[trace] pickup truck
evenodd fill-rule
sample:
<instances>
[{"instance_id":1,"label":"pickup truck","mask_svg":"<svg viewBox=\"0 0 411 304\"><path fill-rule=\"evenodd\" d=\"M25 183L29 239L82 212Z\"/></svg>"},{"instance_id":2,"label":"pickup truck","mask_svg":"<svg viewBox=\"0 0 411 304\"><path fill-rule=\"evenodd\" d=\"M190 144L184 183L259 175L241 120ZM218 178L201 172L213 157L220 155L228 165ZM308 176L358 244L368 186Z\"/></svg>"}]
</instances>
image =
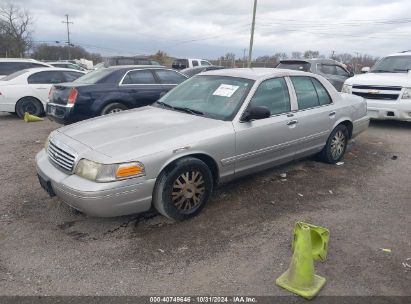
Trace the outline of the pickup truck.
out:
<instances>
[{"instance_id":1,"label":"pickup truck","mask_svg":"<svg viewBox=\"0 0 411 304\"><path fill-rule=\"evenodd\" d=\"M392 54L381 59L365 74L357 75L346 80L342 88L342 92L357 95L363 97L367 101L368 114L371 119L411 121L411 50L398 53Z\"/></svg>"}]
</instances>

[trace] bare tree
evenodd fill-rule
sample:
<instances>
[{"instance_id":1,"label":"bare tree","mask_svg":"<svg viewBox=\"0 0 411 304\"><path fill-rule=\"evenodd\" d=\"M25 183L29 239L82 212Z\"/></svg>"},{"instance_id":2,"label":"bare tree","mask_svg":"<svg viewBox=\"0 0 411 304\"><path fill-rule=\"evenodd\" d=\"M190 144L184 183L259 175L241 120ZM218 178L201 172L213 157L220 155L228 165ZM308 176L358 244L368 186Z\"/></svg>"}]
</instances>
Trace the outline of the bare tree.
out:
<instances>
[{"instance_id":1,"label":"bare tree","mask_svg":"<svg viewBox=\"0 0 411 304\"><path fill-rule=\"evenodd\" d=\"M304 58L309 59L315 58L319 58L320 56L320 55L319 51L316 51L308 50L304 52Z\"/></svg>"},{"instance_id":2,"label":"bare tree","mask_svg":"<svg viewBox=\"0 0 411 304\"><path fill-rule=\"evenodd\" d=\"M5 55L13 57L23 57L30 48L32 43L32 28L33 20L28 11L22 9L10 3L0 6L0 39L3 43L0 43L0 52L1 56Z\"/></svg>"},{"instance_id":3,"label":"bare tree","mask_svg":"<svg viewBox=\"0 0 411 304\"><path fill-rule=\"evenodd\" d=\"M294 59L302 59L302 54L303 56L302 52L297 51L293 51L291 54L291 58Z\"/></svg>"}]
</instances>

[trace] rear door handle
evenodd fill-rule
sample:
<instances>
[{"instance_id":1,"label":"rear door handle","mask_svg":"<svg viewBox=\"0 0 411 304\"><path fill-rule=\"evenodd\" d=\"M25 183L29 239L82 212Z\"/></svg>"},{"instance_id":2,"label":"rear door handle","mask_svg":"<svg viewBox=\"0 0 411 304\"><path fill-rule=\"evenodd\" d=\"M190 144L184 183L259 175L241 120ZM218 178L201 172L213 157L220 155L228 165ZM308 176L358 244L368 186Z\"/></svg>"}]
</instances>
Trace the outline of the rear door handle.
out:
<instances>
[{"instance_id":1,"label":"rear door handle","mask_svg":"<svg viewBox=\"0 0 411 304\"><path fill-rule=\"evenodd\" d=\"M289 126L297 124L299 122L296 120L292 120L286 123L288 126Z\"/></svg>"}]
</instances>

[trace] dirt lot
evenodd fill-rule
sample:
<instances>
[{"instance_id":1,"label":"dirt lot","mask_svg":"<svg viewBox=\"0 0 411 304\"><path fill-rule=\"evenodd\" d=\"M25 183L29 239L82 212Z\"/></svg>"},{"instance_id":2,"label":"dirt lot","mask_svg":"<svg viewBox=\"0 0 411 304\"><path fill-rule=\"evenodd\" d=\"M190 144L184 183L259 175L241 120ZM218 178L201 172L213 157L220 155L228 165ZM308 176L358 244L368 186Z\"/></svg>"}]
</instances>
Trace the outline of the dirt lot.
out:
<instances>
[{"instance_id":1,"label":"dirt lot","mask_svg":"<svg viewBox=\"0 0 411 304\"><path fill-rule=\"evenodd\" d=\"M291 257L290 247L294 222L301 220L327 227L331 232L328 260L322 264L317 262L316 271L329 280L320 295L411 295L411 269L402 265L411 255L411 123L387 122L374 122L368 131L351 143L342 166L328 165L309 159L251 176L222 187L215 192L210 203L201 215L187 222L173 223L154 213L109 219L91 218L74 212L56 198L51 199L38 185L33 157L41 148L49 132L59 126L49 121L27 124L8 114L0 114L0 295L156 295L160 294L191 295L201 294L212 295L288 295L273 282L287 268ZM278 175L287 171L287 181L282 181ZM390 248L392 253L383 252L380 248Z\"/></svg>"}]
</instances>

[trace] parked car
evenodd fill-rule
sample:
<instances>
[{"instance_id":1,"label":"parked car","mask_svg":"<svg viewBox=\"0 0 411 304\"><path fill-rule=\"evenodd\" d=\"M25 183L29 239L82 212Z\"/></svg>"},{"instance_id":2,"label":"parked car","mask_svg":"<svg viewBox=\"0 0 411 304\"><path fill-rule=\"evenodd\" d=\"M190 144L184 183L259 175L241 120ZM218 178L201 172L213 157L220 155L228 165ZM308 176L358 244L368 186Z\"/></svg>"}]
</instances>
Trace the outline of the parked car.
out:
<instances>
[{"instance_id":1,"label":"parked car","mask_svg":"<svg viewBox=\"0 0 411 304\"><path fill-rule=\"evenodd\" d=\"M0 80L0 111L14 113L23 118L25 112L38 116L44 113L50 89L54 84L73 81L86 73L75 70L49 67L43 68L34 68L21 70L7 76Z\"/></svg>"},{"instance_id":2,"label":"parked car","mask_svg":"<svg viewBox=\"0 0 411 304\"><path fill-rule=\"evenodd\" d=\"M366 99L368 107L368 115L373 119L392 120L411 121L411 50L406 52L396 53L383 58L376 63L366 74L362 74L346 80L342 91L348 93L360 96Z\"/></svg>"},{"instance_id":3,"label":"parked car","mask_svg":"<svg viewBox=\"0 0 411 304\"><path fill-rule=\"evenodd\" d=\"M198 214L206 204L215 186L241 176L313 154L318 154L326 163L336 163L342 159L349 140L367 128L369 123L364 99L353 95L341 94L322 76L297 71L274 69L228 69L208 72L192 77L172 90L153 105L90 120L61 128L51 133L43 150L36 155L37 170L41 186L51 195L56 195L69 205L90 215L107 217L142 212L150 209L152 205L164 216L177 220L183 220Z\"/></svg>"},{"instance_id":4,"label":"parked car","mask_svg":"<svg viewBox=\"0 0 411 304\"><path fill-rule=\"evenodd\" d=\"M216 66L210 65L212 66L201 66L190 68L185 68L187 69L180 70L180 72L188 77L191 77L202 72L216 70L223 69L226 67L220 66Z\"/></svg>"},{"instance_id":5,"label":"parked car","mask_svg":"<svg viewBox=\"0 0 411 304\"><path fill-rule=\"evenodd\" d=\"M164 67L152 66L114 66L93 71L71 83L62 84L54 86L50 92L49 101L47 105L47 115L50 119L63 124L67 124L98 116L152 104L167 92L178 84L186 80L186 76L178 72Z\"/></svg>"},{"instance_id":6,"label":"parked car","mask_svg":"<svg viewBox=\"0 0 411 304\"><path fill-rule=\"evenodd\" d=\"M71 62L62 61L59 61L55 62L49 62L47 63L55 67L64 68L72 69L86 72L87 70L80 66L76 64L71 63Z\"/></svg>"},{"instance_id":7,"label":"parked car","mask_svg":"<svg viewBox=\"0 0 411 304\"><path fill-rule=\"evenodd\" d=\"M177 59L173 61L172 66L173 69L180 70L188 68L191 68L199 66L210 66L212 65L209 61L201 59L192 59L187 58L183 59Z\"/></svg>"},{"instance_id":8,"label":"parked car","mask_svg":"<svg viewBox=\"0 0 411 304\"><path fill-rule=\"evenodd\" d=\"M18 71L26 69L41 67L52 67L51 65L31 59L9 58L0 58L0 79L4 78L6 76Z\"/></svg>"},{"instance_id":9,"label":"parked car","mask_svg":"<svg viewBox=\"0 0 411 304\"><path fill-rule=\"evenodd\" d=\"M328 59L310 59L296 60L293 59L289 60L282 60L276 68L285 69L289 69L302 71L309 72L320 75L326 78L337 90L337 91L341 91L344 81L350 77L354 76L354 72L349 72L344 65L334 60Z\"/></svg>"}]
</instances>

